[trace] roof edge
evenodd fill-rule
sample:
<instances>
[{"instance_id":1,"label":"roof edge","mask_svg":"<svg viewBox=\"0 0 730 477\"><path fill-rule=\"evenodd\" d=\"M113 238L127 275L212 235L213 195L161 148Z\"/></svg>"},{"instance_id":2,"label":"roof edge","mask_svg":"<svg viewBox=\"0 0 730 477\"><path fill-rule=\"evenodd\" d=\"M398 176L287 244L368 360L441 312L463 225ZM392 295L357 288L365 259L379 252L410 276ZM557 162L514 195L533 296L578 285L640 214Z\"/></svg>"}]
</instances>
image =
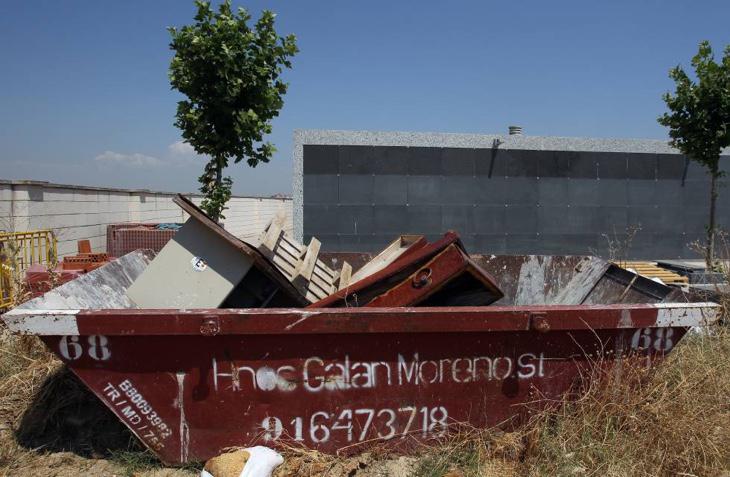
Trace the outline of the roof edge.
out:
<instances>
[{"instance_id":1,"label":"roof edge","mask_svg":"<svg viewBox=\"0 0 730 477\"><path fill-rule=\"evenodd\" d=\"M30 180L22 179L14 180L0 179L0 185L21 186L36 186L59 189L71 189L83 191L92 191L111 192L133 194L140 194L176 196L179 192L174 192L144 189L132 189L108 187L71 184L64 184L38 180ZM291 196L282 197L270 196L254 196L238 195L234 194L230 198L263 199L288 200L292 200ZM203 197L201 193L187 192L183 192L184 195L190 197Z\"/></svg>"},{"instance_id":2,"label":"roof edge","mask_svg":"<svg viewBox=\"0 0 730 477\"><path fill-rule=\"evenodd\" d=\"M625 138L598 138L547 136L479 134L428 132L373 131L350 130L294 129L294 143L302 145L353 145L376 146L432 147L477 148L492 148L534 150L553 150L564 151L597 152L650 153L659 154L682 154L677 150L669 145L668 140ZM721 155L730 155L730 148L726 148Z\"/></svg>"}]
</instances>

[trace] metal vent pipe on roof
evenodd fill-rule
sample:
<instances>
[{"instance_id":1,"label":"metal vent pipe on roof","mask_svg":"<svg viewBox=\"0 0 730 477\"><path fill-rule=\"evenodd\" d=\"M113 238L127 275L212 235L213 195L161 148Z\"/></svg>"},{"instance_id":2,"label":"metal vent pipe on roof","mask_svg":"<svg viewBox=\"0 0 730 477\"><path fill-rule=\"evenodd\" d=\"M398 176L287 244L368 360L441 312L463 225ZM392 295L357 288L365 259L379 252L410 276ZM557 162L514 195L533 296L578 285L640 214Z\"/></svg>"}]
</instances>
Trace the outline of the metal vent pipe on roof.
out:
<instances>
[{"instance_id":1,"label":"metal vent pipe on roof","mask_svg":"<svg viewBox=\"0 0 730 477\"><path fill-rule=\"evenodd\" d=\"M509 126L509 135L522 135L523 130L521 126Z\"/></svg>"}]
</instances>

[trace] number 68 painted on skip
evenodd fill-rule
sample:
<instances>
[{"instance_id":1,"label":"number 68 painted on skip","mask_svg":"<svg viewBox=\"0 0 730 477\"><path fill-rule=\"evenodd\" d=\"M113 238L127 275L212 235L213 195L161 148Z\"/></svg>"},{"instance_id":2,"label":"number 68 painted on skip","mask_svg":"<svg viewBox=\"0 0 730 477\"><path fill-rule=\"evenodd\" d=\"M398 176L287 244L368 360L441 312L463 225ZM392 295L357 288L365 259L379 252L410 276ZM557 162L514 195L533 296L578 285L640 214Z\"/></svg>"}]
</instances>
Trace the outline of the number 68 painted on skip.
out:
<instances>
[{"instance_id":1,"label":"number 68 painted on skip","mask_svg":"<svg viewBox=\"0 0 730 477\"><path fill-rule=\"evenodd\" d=\"M108 337L101 335L90 335L87 339L88 346L87 353L93 360L100 361L106 361L112 356L108 346L109 342ZM70 361L78 360L83 354L84 350L79 336L63 336L59 343L59 351L63 358Z\"/></svg>"},{"instance_id":2,"label":"number 68 painted on skip","mask_svg":"<svg viewBox=\"0 0 730 477\"><path fill-rule=\"evenodd\" d=\"M632 337L631 344L631 349L638 351L638 350L647 351L652 348L657 351L662 352L668 352L673 348L674 344L673 336L675 331L671 328L645 328L636 330Z\"/></svg>"}]
</instances>

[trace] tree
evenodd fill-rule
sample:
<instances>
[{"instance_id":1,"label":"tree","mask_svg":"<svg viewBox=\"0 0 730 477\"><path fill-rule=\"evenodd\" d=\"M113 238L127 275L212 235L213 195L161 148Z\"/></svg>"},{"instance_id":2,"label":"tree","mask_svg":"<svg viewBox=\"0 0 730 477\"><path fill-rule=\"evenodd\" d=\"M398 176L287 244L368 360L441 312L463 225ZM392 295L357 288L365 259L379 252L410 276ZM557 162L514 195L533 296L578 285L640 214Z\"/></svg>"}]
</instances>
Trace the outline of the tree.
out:
<instances>
[{"instance_id":1,"label":"tree","mask_svg":"<svg viewBox=\"0 0 730 477\"><path fill-rule=\"evenodd\" d=\"M264 135L272 132L271 120L279 114L288 85L279 78L284 67L291 68L290 58L298 52L294 35L279 37L274 28L275 15L266 9L252 29L247 25L251 17L243 7L233 13L230 0L224 0L215 13L209 2L196 0L197 12L194 25L168 29L172 38L170 47L175 53L169 68L170 85L188 98L178 102L175 125L182 131L182 138L193 147L197 154L207 156L209 160L199 180L204 198L201 206L215 221L224 218L222 213L231 195L232 179L222 175L231 158L237 163L244 159L252 167L268 162L275 151L274 145L263 140Z\"/></svg>"},{"instance_id":2,"label":"tree","mask_svg":"<svg viewBox=\"0 0 730 477\"><path fill-rule=\"evenodd\" d=\"M707 229L706 260L708 268L714 268L714 258L716 230L716 204L718 196L718 180L724 173L720 170L719 161L723 149L730 146L730 45L725 48L724 55L721 63L716 63L709 42L700 42L698 54L691 61L697 80L693 81L680 66L671 69L669 75L674 80L676 87L674 94L666 93L662 96L670 111L658 118L659 123L669 128L670 144L688 157L704 166L710 174L710 215Z\"/></svg>"}]
</instances>

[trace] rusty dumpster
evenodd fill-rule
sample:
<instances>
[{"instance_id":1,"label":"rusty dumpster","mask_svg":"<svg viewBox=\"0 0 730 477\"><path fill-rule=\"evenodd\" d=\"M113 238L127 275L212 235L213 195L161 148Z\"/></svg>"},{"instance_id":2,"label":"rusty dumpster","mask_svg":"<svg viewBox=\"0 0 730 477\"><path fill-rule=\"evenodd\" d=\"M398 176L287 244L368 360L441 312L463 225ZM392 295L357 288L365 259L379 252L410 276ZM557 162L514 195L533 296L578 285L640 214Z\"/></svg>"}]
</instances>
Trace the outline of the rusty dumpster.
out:
<instances>
[{"instance_id":1,"label":"rusty dumpster","mask_svg":"<svg viewBox=\"0 0 730 477\"><path fill-rule=\"evenodd\" d=\"M124 292L150 261L152 255L138 250L6 313L2 318L13 332L38 335L121 421L164 461L171 464L209 459L227 446L292 443L328 452L349 452L384 443L405 452L417 442L440 437L459 422L481 427L516 424L527 416L527 404L559 398L575 385L581 368L599 358L612 362L634 352L651 364L672 350L691 327L706 325L717 319L718 307L712 303L692 302L689 296L593 257L514 257L472 256L473 260L498 280L505 296L494 305L475 307L224 309L135 309ZM328 254L328 260L364 263L365 255Z\"/></svg>"}]
</instances>

